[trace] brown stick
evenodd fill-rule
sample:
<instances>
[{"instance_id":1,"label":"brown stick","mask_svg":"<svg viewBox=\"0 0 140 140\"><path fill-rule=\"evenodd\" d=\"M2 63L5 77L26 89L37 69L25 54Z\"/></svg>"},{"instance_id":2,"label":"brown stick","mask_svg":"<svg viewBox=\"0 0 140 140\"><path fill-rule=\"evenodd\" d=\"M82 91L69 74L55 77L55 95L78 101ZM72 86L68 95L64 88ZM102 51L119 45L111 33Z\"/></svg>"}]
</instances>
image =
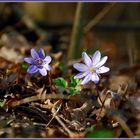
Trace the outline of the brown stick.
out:
<instances>
[{"instance_id":1,"label":"brown stick","mask_svg":"<svg viewBox=\"0 0 140 140\"><path fill-rule=\"evenodd\" d=\"M71 40L68 53L68 60L69 60L73 59L77 57L77 53L79 50L80 44L80 40L83 33L84 20L85 16L86 3L83 3L81 2L77 4L76 14L75 16L74 23L73 27L72 32Z\"/></svg>"},{"instance_id":2,"label":"brown stick","mask_svg":"<svg viewBox=\"0 0 140 140\"><path fill-rule=\"evenodd\" d=\"M41 95L39 94L37 95L25 98L20 100L14 101L10 104L10 107L20 106L19 105L31 102L40 100L51 99L67 99L71 98L68 96L64 96L66 95L62 96L59 94L53 94Z\"/></svg>"},{"instance_id":3,"label":"brown stick","mask_svg":"<svg viewBox=\"0 0 140 140\"><path fill-rule=\"evenodd\" d=\"M45 92L34 96L29 97L19 100L14 100L14 101L10 103L10 105L6 105L8 104L4 105L7 107L8 106L8 108L15 107L15 106L19 106L19 105L28 103L40 100L44 101L48 99L59 99L70 100L68 99L73 100L79 102L83 102L87 101L87 99L83 97L79 96L64 95L58 93L54 94L49 93L51 94L45 94Z\"/></svg>"},{"instance_id":4,"label":"brown stick","mask_svg":"<svg viewBox=\"0 0 140 140\"><path fill-rule=\"evenodd\" d=\"M133 133L126 123L125 122L119 115L117 115L113 116L114 119L119 122L119 123L124 130L128 136L129 138L133 138L134 137Z\"/></svg>"},{"instance_id":5,"label":"brown stick","mask_svg":"<svg viewBox=\"0 0 140 140\"><path fill-rule=\"evenodd\" d=\"M63 128L68 134L70 137L72 134L72 133L66 126L62 121L56 114L57 114L57 110L56 112L55 108L52 108L52 112L54 117L60 124Z\"/></svg>"},{"instance_id":6,"label":"brown stick","mask_svg":"<svg viewBox=\"0 0 140 140\"><path fill-rule=\"evenodd\" d=\"M115 4L116 3L112 3L108 6L103 8L103 10L98 14L86 25L84 29L84 33L86 33L92 29L97 23L101 21L101 20L112 8Z\"/></svg>"}]
</instances>

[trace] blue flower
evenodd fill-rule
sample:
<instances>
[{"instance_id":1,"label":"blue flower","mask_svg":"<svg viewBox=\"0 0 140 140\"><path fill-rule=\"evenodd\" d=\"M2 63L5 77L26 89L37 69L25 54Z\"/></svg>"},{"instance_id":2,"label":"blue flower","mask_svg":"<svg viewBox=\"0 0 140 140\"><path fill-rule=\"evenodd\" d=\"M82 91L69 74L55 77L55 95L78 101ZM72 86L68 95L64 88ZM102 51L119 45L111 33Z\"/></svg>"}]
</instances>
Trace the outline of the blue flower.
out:
<instances>
[{"instance_id":1,"label":"blue flower","mask_svg":"<svg viewBox=\"0 0 140 140\"><path fill-rule=\"evenodd\" d=\"M51 68L49 64L51 62L52 58L49 56L45 56L45 55L44 51L41 47L38 52L34 49L31 49L31 56L33 57L30 57L24 58L24 61L30 64L29 68L28 68L27 72L31 74L35 73L39 71L42 76L46 76L47 75L47 71L50 71Z\"/></svg>"},{"instance_id":2,"label":"blue flower","mask_svg":"<svg viewBox=\"0 0 140 140\"><path fill-rule=\"evenodd\" d=\"M103 66L107 60L109 58L106 56L105 55L102 59L101 57L101 53L98 51L96 51L92 57L89 57L86 52L83 52L82 55L83 59L85 64L81 63L76 63L72 66L77 70L81 72L74 77L74 78L78 78L79 79L84 78L81 83L83 85L89 82L90 81L94 82L96 84L98 83L100 79L99 78L100 74L108 72L110 69L107 67Z\"/></svg>"}]
</instances>

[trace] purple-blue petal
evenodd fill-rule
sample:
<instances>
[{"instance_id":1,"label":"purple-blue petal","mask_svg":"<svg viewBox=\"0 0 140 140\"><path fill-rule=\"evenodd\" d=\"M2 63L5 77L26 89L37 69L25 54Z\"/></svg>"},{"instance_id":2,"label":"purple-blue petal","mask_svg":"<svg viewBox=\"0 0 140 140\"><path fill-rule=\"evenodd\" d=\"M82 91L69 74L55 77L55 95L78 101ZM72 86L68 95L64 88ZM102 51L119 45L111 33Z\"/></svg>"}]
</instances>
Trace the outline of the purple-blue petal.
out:
<instances>
[{"instance_id":1,"label":"purple-blue petal","mask_svg":"<svg viewBox=\"0 0 140 140\"><path fill-rule=\"evenodd\" d=\"M80 79L86 76L91 72L87 71L86 72L82 72L78 74L75 76L73 77L76 78Z\"/></svg>"},{"instance_id":2,"label":"purple-blue petal","mask_svg":"<svg viewBox=\"0 0 140 140\"><path fill-rule=\"evenodd\" d=\"M25 59L24 57L24 61L30 64L34 64L35 63L34 59L30 57L26 57Z\"/></svg>"},{"instance_id":3,"label":"purple-blue petal","mask_svg":"<svg viewBox=\"0 0 140 140\"><path fill-rule=\"evenodd\" d=\"M97 68L102 67L100 66L104 65L108 58L109 57L105 56L94 66Z\"/></svg>"},{"instance_id":4,"label":"purple-blue petal","mask_svg":"<svg viewBox=\"0 0 140 140\"><path fill-rule=\"evenodd\" d=\"M83 59L85 63L88 67L92 66L92 62L90 57L88 56L86 52L83 52L82 55Z\"/></svg>"},{"instance_id":5,"label":"purple-blue petal","mask_svg":"<svg viewBox=\"0 0 140 140\"><path fill-rule=\"evenodd\" d=\"M51 70L51 66L47 64L44 64L43 66L46 70L50 71Z\"/></svg>"},{"instance_id":6,"label":"purple-blue petal","mask_svg":"<svg viewBox=\"0 0 140 140\"><path fill-rule=\"evenodd\" d=\"M105 73L109 71L110 69L110 68L103 66L97 69L96 70L97 73Z\"/></svg>"},{"instance_id":7,"label":"purple-blue petal","mask_svg":"<svg viewBox=\"0 0 140 140\"><path fill-rule=\"evenodd\" d=\"M80 73L75 76L73 77L79 79L80 79L84 77L84 73Z\"/></svg>"},{"instance_id":8,"label":"purple-blue petal","mask_svg":"<svg viewBox=\"0 0 140 140\"><path fill-rule=\"evenodd\" d=\"M31 73L36 73L38 70L38 68L34 65L33 65L29 66L29 68L27 70L28 73L33 74Z\"/></svg>"},{"instance_id":9,"label":"purple-blue petal","mask_svg":"<svg viewBox=\"0 0 140 140\"><path fill-rule=\"evenodd\" d=\"M93 56L92 58L92 62L94 66L95 65L99 62L101 58L101 54L100 51L96 51Z\"/></svg>"},{"instance_id":10,"label":"purple-blue petal","mask_svg":"<svg viewBox=\"0 0 140 140\"><path fill-rule=\"evenodd\" d=\"M52 60L53 59L49 56L46 56L44 60L45 65L46 64L49 64Z\"/></svg>"},{"instance_id":11,"label":"purple-blue petal","mask_svg":"<svg viewBox=\"0 0 140 140\"><path fill-rule=\"evenodd\" d=\"M96 85L99 81L99 76L95 73L93 73L91 77L91 79Z\"/></svg>"},{"instance_id":12,"label":"purple-blue petal","mask_svg":"<svg viewBox=\"0 0 140 140\"><path fill-rule=\"evenodd\" d=\"M87 84L91 79L91 76L93 75L89 74L83 79L84 80L80 83L83 85Z\"/></svg>"},{"instance_id":13,"label":"purple-blue petal","mask_svg":"<svg viewBox=\"0 0 140 140\"><path fill-rule=\"evenodd\" d=\"M31 51L31 55L33 58L34 59L39 59L39 55L38 54L34 48L32 48Z\"/></svg>"},{"instance_id":14,"label":"purple-blue petal","mask_svg":"<svg viewBox=\"0 0 140 140\"><path fill-rule=\"evenodd\" d=\"M38 52L40 58L45 59L45 53L43 49L41 47Z\"/></svg>"},{"instance_id":15,"label":"purple-blue petal","mask_svg":"<svg viewBox=\"0 0 140 140\"><path fill-rule=\"evenodd\" d=\"M39 71L42 76L46 76L47 74L47 70L44 68L40 69L39 70Z\"/></svg>"},{"instance_id":16,"label":"purple-blue petal","mask_svg":"<svg viewBox=\"0 0 140 140\"><path fill-rule=\"evenodd\" d=\"M88 69L87 65L86 65L82 63L75 63L73 66L75 69L81 72L89 71L88 70Z\"/></svg>"}]
</instances>

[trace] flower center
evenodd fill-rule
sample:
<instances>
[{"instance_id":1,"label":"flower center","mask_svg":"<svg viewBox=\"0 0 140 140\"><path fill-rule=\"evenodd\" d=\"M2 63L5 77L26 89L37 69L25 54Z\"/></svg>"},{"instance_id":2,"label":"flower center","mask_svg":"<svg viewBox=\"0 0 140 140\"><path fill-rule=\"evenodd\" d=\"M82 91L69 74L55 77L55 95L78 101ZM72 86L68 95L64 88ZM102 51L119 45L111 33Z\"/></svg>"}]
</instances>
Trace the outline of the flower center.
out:
<instances>
[{"instance_id":1,"label":"flower center","mask_svg":"<svg viewBox=\"0 0 140 140\"><path fill-rule=\"evenodd\" d=\"M89 68L89 71L93 73L94 71L95 73L95 69L93 68Z\"/></svg>"},{"instance_id":2,"label":"flower center","mask_svg":"<svg viewBox=\"0 0 140 140\"><path fill-rule=\"evenodd\" d=\"M43 64L43 60L39 59L37 60L37 64L42 65Z\"/></svg>"}]
</instances>

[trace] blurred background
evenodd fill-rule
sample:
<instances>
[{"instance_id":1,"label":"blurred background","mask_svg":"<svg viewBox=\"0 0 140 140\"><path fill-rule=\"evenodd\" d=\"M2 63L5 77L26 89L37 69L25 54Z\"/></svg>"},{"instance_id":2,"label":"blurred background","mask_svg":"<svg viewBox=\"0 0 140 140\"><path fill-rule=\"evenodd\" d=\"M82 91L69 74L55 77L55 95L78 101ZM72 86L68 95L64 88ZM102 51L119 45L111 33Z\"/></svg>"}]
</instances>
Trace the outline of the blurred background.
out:
<instances>
[{"instance_id":1,"label":"blurred background","mask_svg":"<svg viewBox=\"0 0 140 140\"><path fill-rule=\"evenodd\" d=\"M97 123L100 127L111 128L111 131L96 130L101 133L96 133L100 137L110 133L112 138L112 131L116 133L113 137L134 137L140 137L140 64L140 3L99 3L95 2L85 3L61 3L24 2L20 3L0 3L0 137L67 137L81 137L85 136L87 129L91 128L87 131L93 132ZM101 50L102 56L107 55L109 58L105 66L110 67L110 72L102 76L100 84L97 86L99 91L96 92L96 86L92 83L84 87L83 88L82 94L77 94L76 99L72 100L59 99L44 100L46 94L53 93L59 93L55 95L65 95L69 97L67 90L57 91L55 84L51 84L54 78L63 77L70 83L70 76L77 74L77 71L73 69L73 64L82 61L81 54L84 51L91 55L97 50ZM23 63L23 58L30 56L30 48L42 48L45 50L46 54L51 56L53 60L51 63L52 71L48 75L48 77L42 77L39 75L28 75L26 72L28 65ZM62 123L64 121L66 125L74 134L74 136L68 135L64 128L59 127L62 125L55 117L57 114ZM19 101L23 104L22 99L29 101L29 103L9 109L11 105ZM28 99L32 96L38 97L38 93L43 97L41 101L37 102L32 102ZM98 104L98 95L96 95L101 93L101 100L99 100L101 107ZM55 111L55 107L59 109L53 113L53 107ZM80 99L81 103L74 102ZM65 85L65 83L62 79L62 84ZM84 100L82 102L81 98L82 96ZM108 108L107 111L103 107ZM57 103L61 104L59 107ZM118 115L120 118L116 119ZM130 132L126 132L130 129Z\"/></svg>"},{"instance_id":2,"label":"blurred background","mask_svg":"<svg viewBox=\"0 0 140 140\"><path fill-rule=\"evenodd\" d=\"M39 3L41 2L33 3L26 2L24 3L0 3L0 32L1 44L5 43L4 45L11 47L16 46L15 43L16 41L17 47L29 46L30 47L36 46L45 47L47 46L47 51L56 52L62 51L66 58L68 54L68 59L75 59L81 57L81 52L86 51L92 54L96 49L100 50L104 54L109 56L110 60L110 64L114 69L126 66L131 65L137 64L140 60L139 54L140 52L140 39L140 3L82 3L81 10L78 6L79 3ZM75 29L78 32L75 37ZM78 14L78 7L80 11ZM80 25L74 25L78 23Z\"/></svg>"}]
</instances>

